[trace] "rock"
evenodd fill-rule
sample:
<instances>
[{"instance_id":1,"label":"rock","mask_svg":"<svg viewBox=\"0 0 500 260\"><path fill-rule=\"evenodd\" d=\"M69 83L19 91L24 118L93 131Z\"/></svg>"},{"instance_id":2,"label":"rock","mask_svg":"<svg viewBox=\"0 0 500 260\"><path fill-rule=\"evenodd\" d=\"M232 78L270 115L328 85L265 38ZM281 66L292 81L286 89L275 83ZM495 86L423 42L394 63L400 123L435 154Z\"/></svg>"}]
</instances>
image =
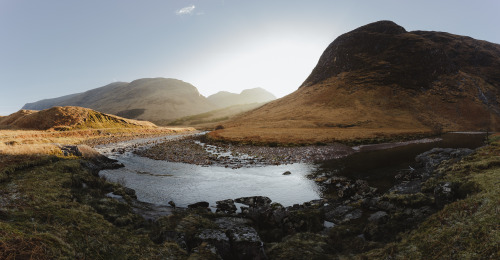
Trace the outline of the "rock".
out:
<instances>
[{"instance_id":1,"label":"rock","mask_svg":"<svg viewBox=\"0 0 500 260\"><path fill-rule=\"evenodd\" d=\"M443 182L445 183L440 183L435 187L434 191L434 195L436 206L441 209L445 205L454 201L457 199L457 193L456 195L457 186L456 184L449 182Z\"/></svg>"},{"instance_id":2,"label":"rock","mask_svg":"<svg viewBox=\"0 0 500 260\"><path fill-rule=\"evenodd\" d=\"M267 259L267 258L264 252L263 243L260 238L257 232L254 228L242 226L243 227L236 227L228 231L228 235L231 241L233 254L236 259Z\"/></svg>"},{"instance_id":3,"label":"rock","mask_svg":"<svg viewBox=\"0 0 500 260\"><path fill-rule=\"evenodd\" d=\"M286 171L281 175L289 175L292 173L290 171Z\"/></svg>"},{"instance_id":4,"label":"rock","mask_svg":"<svg viewBox=\"0 0 500 260\"><path fill-rule=\"evenodd\" d=\"M226 199L228 200L217 201L216 204L217 209L216 212L219 212L227 214L235 214L237 210L237 208L234 203L234 200L230 199Z\"/></svg>"},{"instance_id":5,"label":"rock","mask_svg":"<svg viewBox=\"0 0 500 260\"><path fill-rule=\"evenodd\" d=\"M176 204L172 201L169 201L168 203L171 207L175 209L176 208Z\"/></svg>"},{"instance_id":6,"label":"rock","mask_svg":"<svg viewBox=\"0 0 500 260\"><path fill-rule=\"evenodd\" d=\"M361 217L363 212L359 209L354 209L353 207L349 206L342 205L337 207L336 207L332 210L330 210L325 213L325 219L330 222L332 222L338 224L342 224Z\"/></svg>"},{"instance_id":7,"label":"rock","mask_svg":"<svg viewBox=\"0 0 500 260\"><path fill-rule=\"evenodd\" d=\"M232 256L230 240L224 231L219 230L215 229L205 229L200 232L196 237L200 244L206 244L211 245L216 249L215 253L213 249L211 253L220 255L224 259L230 259L234 256Z\"/></svg>"},{"instance_id":8,"label":"rock","mask_svg":"<svg viewBox=\"0 0 500 260\"><path fill-rule=\"evenodd\" d=\"M384 223L388 220L389 216L388 216L387 212L383 211L377 211L369 216L368 221L373 222L379 224Z\"/></svg>"},{"instance_id":9,"label":"rock","mask_svg":"<svg viewBox=\"0 0 500 260\"><path fill-rule=\"evenodd\" d=\"M262 206L271 205L269 204L273 201L269 198L264 196L255 196L251 197L246 197L238 198L234 201L251 207Z\"/></svg>"},{"instance_id":10,"label":"rock","mask_svg":"<svg viewBox=\"0 0 500 260\"><path fill-rule=\"evenodd\" d=\"M192 209L201 208L207 208L209 207L209 203L204 201L200 202L198 202L193 204L189 204L188 207L188 208Z\"/></svg>"},{"instance_id":11,"label":"rock","mask_svg":"<svg viewBox=\"0 0 500 260\"><path fill-rule=\"evenodd\" d=\"M417 156L415 160L424 170L423 174L423 178L429 175L444 161L452 159L458 160L465 156L470 155L473 151L473 150L465 148L454 149L450 148L434 148L429 151L423 153Z\"/></svg>"}]
</instances>

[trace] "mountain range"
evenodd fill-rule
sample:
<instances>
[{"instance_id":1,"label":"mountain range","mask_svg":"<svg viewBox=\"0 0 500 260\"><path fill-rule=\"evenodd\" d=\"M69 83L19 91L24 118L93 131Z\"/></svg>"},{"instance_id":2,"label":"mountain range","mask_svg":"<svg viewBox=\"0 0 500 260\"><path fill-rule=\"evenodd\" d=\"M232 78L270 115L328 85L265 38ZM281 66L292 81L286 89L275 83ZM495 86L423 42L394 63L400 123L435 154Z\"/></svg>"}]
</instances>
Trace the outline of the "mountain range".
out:
<instances>
[{"instance_id":1,"label":"mountain range","mask_svg":"<svg viewBox=\"0 0 500 260\"><path fill-rule=\"evenodd\" d=\"M272 94L261 88L245 90L240 94L225 92L220 92L206 98L198 92L197 88L190 84L180 80L167 78L144 78L129 82L117 82L84 92L25 104L22 109L37 110L42 110L57 106L76 106L94 109L98 111L132 119L146 120L154 122L167 122L178 118L207 112L230 106L243 104L267 102L276 99Z\"/></svg>"},{"instance_id":2,"label":"mountain range","mask_svg":"<svg viewBox=\"0 0 500 260\"><path fill-rule=\"evenodd\" d=\"M331 43L322 54L316 66L301 86L292 94L245 113L224 124L224 128L209 134L214 138L258 142L325 142L356 138L371 138L412 133L427 133L456 130L473 131L500 130L500 45L450 33L429 31L408 31L391 21L379 21L361 27L340 36Z\"/></svg>"}]
</instances>

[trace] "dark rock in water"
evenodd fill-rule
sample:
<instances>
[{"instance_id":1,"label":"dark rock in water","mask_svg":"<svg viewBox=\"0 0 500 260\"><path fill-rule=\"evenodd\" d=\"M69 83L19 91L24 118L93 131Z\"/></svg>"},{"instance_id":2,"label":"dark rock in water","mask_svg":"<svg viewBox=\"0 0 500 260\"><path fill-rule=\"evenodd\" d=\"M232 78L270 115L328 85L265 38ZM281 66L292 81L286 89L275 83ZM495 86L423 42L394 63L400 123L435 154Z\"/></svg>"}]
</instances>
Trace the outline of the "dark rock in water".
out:
<instances>
[{"instance_id":1,"label":"dark rock in water","mask_svg":"<svg viewBox=\"0 0 500 260\"><path fill-rule=\"evenodd\" d=\"M188 208L192 209L199 208L207 208L209 207L209 203L204 201L200 202L198 202L193 204L189 204L188 207Z\"/></svg>"},{"instance_id":2,"label":"dark rock in water","mask_svg":"<svg viewBox=\"0 0 500 260\"><path fill-rule=\"evenodd\" d=\"M130 188L125 187L123 188L125 193L131 197L133 198L137 198L136 193L136 191L135 190Z\"/></svg>"},{"instance_id":3,"label":"dark rock in water","mask_svg":"<svg viewBox=\"0 0 500 260\"><path fill-rule=\"evenodd\" d=\"M441 209L445 205L454 201L457 199L457 185L453 183L449 182L445 182L437 185L434 190L434 195L436 206Z\"/></svg>"},{"instance_id":4,"label":"dark rock in water","mask_svg":"<svg viewBox=\"0 0 500 260\"><path fill-rule=\"evenodd\" d=\"M219 212L229 214L235 214L237 210L237 208L234 203L234 200L230 199L226 199L228 200L217 201L216 204L217 209L216 212Z\"/></svg>"},{"instance_id":5,"label":"dark rock in water","mask_svg":"<svg viewBox=\"0 0 500 260\"><path fill-rule=\"evenodd\" d=\"M264 196L254 196L252 197L246 197L238 198L234 201L238 203L239 203L252 207L269 205L273 201L269 198Z\"/></svg>"},{"instance_id":6,"label":"dark rock in water","mask_svg":"<svg viewBox=\"0 0 500 260\"><path fill-rule=\"evenodd\" d=\"M168 203L172 208L176 208L176 206L175 202L171 201L168 202Z\"/></svg>"},{"instance_id":7,"label":"dark rock in water","mask_svg":"<svg viewBox=\"0 0 500 260\"><path fill-rule=\"evenodd\" d=\"M287 171L282 174L283 175L289 175L292 173L289 171Z\"/></svg>"}]
</instances>

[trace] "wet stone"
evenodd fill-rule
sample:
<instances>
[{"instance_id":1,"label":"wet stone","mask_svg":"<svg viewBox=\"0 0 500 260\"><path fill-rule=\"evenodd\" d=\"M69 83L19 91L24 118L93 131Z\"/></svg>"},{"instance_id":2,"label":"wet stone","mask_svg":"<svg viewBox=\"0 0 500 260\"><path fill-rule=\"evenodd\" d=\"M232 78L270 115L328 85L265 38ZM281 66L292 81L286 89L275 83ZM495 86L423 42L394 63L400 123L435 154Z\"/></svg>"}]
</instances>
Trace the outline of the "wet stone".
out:
<instances>
[{"instance_id":1,"label":"wet stone","mask_svg":"<svg viewBox=\"0 0 500 260\"><path fill-rule=\"evenodd\" d=\"M216 204L216 208L217 208L216 212L218 212L228 214L235 214L237 210L237 208L234 203L234 200L230 199L226 199L228 200L217 201Z\"/></svg>"},{"instance_id":2,"label":"wet stone","mask_svg":"<svg viewBox=\"0 0 500 260\"><path fill-rule=\"evenodd\" d=\"M188 208L192 209L199 208L207 208L209 207L209 203L204 201L200 202L198 202L193 204L189 204L188 207Z\"/></svg>"},{"instance_id":3,"label":"wet stone","mask_svg":"<svg viewBox=\"0 0 500 260\"><path fill-rule=\"evenodd\" d=\"M262 206L271 205L269 204L273 201L269 198L264 196L255 196L251 197L246 197L238 198L234 201L251 207Z\"/></svg>"}]
</instances>

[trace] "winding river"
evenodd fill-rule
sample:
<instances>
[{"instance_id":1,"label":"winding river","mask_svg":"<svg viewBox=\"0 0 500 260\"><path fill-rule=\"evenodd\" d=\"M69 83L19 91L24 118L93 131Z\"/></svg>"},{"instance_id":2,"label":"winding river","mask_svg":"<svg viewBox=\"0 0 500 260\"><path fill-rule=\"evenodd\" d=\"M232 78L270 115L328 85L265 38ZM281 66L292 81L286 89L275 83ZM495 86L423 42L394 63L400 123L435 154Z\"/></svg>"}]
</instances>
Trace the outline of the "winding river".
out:
<instances>
[{"instance_id":1,"label":"winding river","mask_svg":"<svg viewBox=\"0 0 500 260\"><path fill-rule=\"evenodd\" d=\"M177 206L183 207L196 202L205 201L215 208L215 201L250 196L266 196L286 207L321 198L321 191L314 181L305 176L311 175L332 174L363 179L367 180L371 186L377 187L383 191L388 189L392 184L397 173L412 166L415 156L435 147L452 148L476 148L482 145L484 140L484 134L459 133L445 134L434 142L411 144L381 150L374 146L359 147L359 152L345 158L328 161L316 164L295 163L286 165L246 167L234 169L217 166L203 166L157 160L141 157L133 153L133 149L140 149L148 146L155 142L164 142L180 136L173 136L145 139L139 139L96 147L99 152L122 163L125 167L113 170L104 170L99 173L111 181L119 183L135 190L139 201L160 205L168 205L168 201L174 201ZM282 175L287 171L291 171L291 175Z\"/></svg>"}]
</instances>

